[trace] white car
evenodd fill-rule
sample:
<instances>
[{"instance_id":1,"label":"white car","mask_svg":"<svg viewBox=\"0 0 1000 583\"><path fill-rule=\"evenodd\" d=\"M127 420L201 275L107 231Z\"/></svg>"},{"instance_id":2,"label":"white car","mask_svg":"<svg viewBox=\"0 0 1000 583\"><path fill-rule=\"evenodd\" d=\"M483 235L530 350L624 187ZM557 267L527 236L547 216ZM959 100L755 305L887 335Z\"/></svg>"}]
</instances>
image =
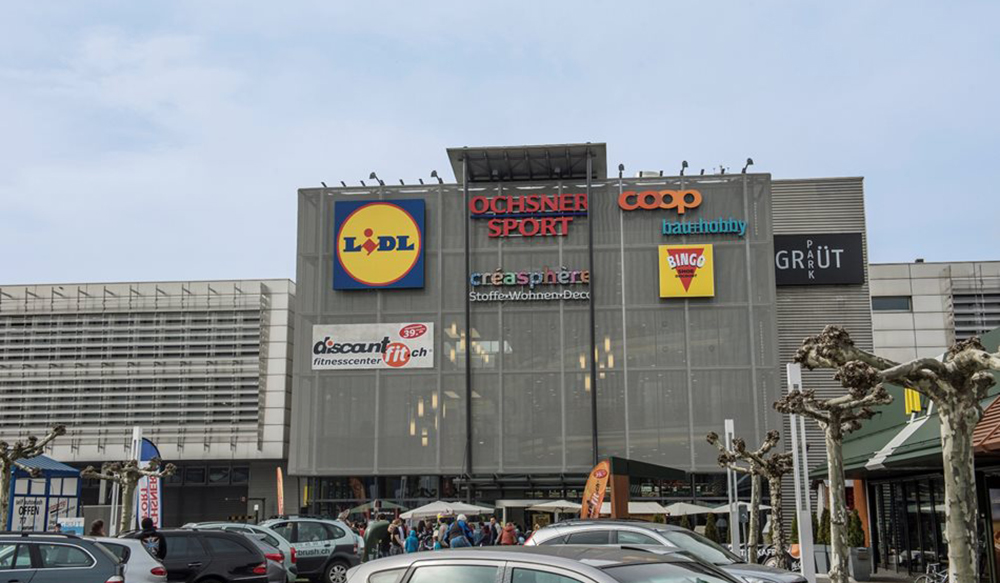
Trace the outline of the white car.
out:
<instances>
[{"instance_id":1,"label":"white car","mask_svg":"<svg viewBox=\"0 0 1000 583\"><path fill-rule=\"evenodd\" d=\"M167 572L163 564L149 554L139 539L131 539L104 537L83 537L99 543L118 558L125 565L124 578L129 583L167 583Z\"/></svg>"}]
</instances>

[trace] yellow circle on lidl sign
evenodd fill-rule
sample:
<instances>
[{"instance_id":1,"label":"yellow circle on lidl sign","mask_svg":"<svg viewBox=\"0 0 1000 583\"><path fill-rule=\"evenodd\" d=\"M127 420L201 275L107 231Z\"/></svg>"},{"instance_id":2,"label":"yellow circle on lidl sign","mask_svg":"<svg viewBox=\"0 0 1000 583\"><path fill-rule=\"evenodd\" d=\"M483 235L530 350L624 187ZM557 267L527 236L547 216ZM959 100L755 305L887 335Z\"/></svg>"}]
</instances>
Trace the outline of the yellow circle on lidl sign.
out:
<instances>
[{"instance_id":1,"label":"yellow circle on lidl sign","mask_svg":"<svg viewBox=\"0 0 1000 583\"><path fill-rule=\"evenodd\" d=\"M378 286L391 285L406 276L414 267L420 256L422 243L420 229L412 216L400 207L388 202L374 202L357 208L343 222L336 238L338 260L346 273L352 278L365 285Z\"/></svg>"}]
</instances>

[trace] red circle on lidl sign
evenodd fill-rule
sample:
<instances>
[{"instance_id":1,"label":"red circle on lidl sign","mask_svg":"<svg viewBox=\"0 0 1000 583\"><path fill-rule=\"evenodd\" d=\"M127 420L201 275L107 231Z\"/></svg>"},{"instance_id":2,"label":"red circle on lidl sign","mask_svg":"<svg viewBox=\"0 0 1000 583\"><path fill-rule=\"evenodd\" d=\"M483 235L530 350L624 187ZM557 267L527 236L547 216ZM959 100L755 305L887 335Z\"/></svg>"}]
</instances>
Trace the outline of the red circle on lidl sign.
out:
<instances>
[{"instance_id":1,"label":"red circle on lidl sign","mask_svg":"<svg viewBox=\"0 0 1000 583\"><path fill-rule=\"evenodd\" d=\"M405 365L409 362L411 355L410 349L405 344L399 343L389 343L383 354L383 359L386 364L391 367L401 367Z\"/></svg>"},{"instance_id":2,"label":"red circle on lidl sign","mask_svg":"<svg viewBox=\"0 0 1000 583\"><path fill-rule=\"evenodd\" d=\"M387 286L397 282L410 273L421 257L422 249L421 232L417 222L411 214L399 206L390 202L372 202L354 209L342 223L336 237L336 251L338 262L349 277L362 284L375 287Z\"/></svg>"}]
</instances>

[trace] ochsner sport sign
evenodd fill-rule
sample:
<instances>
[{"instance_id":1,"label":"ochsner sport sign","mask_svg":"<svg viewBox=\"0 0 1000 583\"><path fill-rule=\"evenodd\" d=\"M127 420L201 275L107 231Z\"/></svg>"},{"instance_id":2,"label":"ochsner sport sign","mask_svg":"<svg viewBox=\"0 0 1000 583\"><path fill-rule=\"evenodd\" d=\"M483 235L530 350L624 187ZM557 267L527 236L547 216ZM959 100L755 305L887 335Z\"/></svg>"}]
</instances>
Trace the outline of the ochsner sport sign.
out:
<instances>
[{"instance_id":1,"label":"ochsner sport sign","mask_svg":"<svg viewBox=\"0 0 1000 583\"><path fill-rule=\"evenodd\" d=\"M382 323L375 324L313 325L312 370L387 369L420 368L434 368L433 350L434 342L433 323Z\"/></svg>"}]
</instances>

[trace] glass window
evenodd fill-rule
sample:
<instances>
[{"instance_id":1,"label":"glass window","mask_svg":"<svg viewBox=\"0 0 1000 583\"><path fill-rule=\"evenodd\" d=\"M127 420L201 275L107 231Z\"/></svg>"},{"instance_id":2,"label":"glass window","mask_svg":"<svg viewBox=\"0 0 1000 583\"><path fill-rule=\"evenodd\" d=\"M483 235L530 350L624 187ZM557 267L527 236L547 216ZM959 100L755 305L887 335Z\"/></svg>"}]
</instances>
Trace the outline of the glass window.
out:
<instances>
[{"instance_id":1,"label":"glass window","mask_svg":"<svg viewBox=\"0 0 1000 583\"><path fill-rule=\"evenodd\" d=\"M690 554L703 561L716 565L727 565L742 562L742 559L731 553L720 545L703 536L687 530L659 530L659 534L676 547L689 552Z\"/></svg>"},{"instance_id":2,"label":"glass window","mask_svg":"<svg viewBox=\"0 0 1000 583\"><path fill-rule=\"evenodd\" d=\"M248 483L249 479L249 467L233 467L231 470L231 483L235 485L236 484L244 484Z\"/></svg>"},{"instance_id":3,"label":"glass window","mask_svg":"<svg viewBox=\"0 0 1000 583\"><path fill-rule=\"evenodd\" d=\"M105 542L99 544L102 546L115 556L120 563L127 563L130 556L130 551L128 547L123 545Z\"/></svg>"},{"instance_id":4,"label":"glass window","mask_svg":"<svg viewBox=\"0 0 1000 583\"><path fill-rule=\"evenodd\" d=\"M208 478L208 484L229 484L230 470L228 467L213 467L209 469Z\"/></svg>"},{"instance_id":5,"label":"glass window","mask_svg":"<svg viewBox=\"0 0 1000 583\"><path fill-rule=\"evenodd\" d=\"M201 542L197 536L188 536L180 535L172 536L168 534L165 535L167 543L167 552L166 559L183 559L199 557L203 557L207 554Z\"/></svg>"},{"instance_id":6,"label":"glass window","mask_svg":"<svg viewBox=\"0 0 1000 583\"><path fill-rule=\"evenodd\" d=\"M270 526L270 528L287 541L292 541L292 523L288 522L282 522Z\"/></svg>"},{"instance_id":7,"label":"glass window","mask_svg":"<svg viewBox=\"0 0 1000 583\"><path fill-rule=\"evenodd\" d=\"M234 540L219 536L205 535L205 541L208 547L211 551L213 555L247 555L252 554L251 550Z\"/></svg>"},{"instance_id":8,"label":"glass window","mask_svg":"<svg viewBox=\"0 0 1000 583\"><path fill-rule=\"evenodd\" d=\"M609 544L609 535L610 531L606 530L595 530L575 533L570 534L567 538L567 544L600 545Z\"/></svg>"},{"instance_id":9,"label":"glass window","mask_svg":"<svg viewBox=\"0 0 1000 583\"><path fill-rule=\"evenodd\" d=\"M368 579L368 583L397 583L405 573L407 569L394 569L392 570L382 571L371 574Z\"/></svg>"},{"instance_id":10,"label":"glass window","mask_svg":"<svg viewBox=\"0 0 1000 583\"><path fill-rule=\"evenodd\" d=\"M334 525L324 525L328 531L329 540L336 540L345 537L346 533L340 528Z\"/></svg>"},{"instance_id":11,"label":"glass window","mask_svg":"<svg viewBox=\"0 0 1000 583\"><path fill-rule=\"evenodd\" d=\"M525 569L514 569L512 576L512 583L579 583L580 580L549 572Z\"/></svg>"},{"instance_id":12,"label":"glass window","mask_svg":"<svg viewBox=\"0 0 1000 583\"><path fill-rule=\"evenodd\" d=\"M618 544L625 544L656 545L662 545L659 542L651 537L644 534L628 531L618 531Z\"/></svg>"},{"instance_id":13,"label":"glass window","mask_svg":"<svg viewBox=\"0 0 1000 583\"><path fill-rule=\"evenodd\" d=\"M539 545L558 545L565 544L566 537L562 536L558 536L536 543Z\"/></svg>"},{"instance_id":14,"label":"glass window","mask_svg":"<svg viewBox=\"0 0 1000 583\"><path fill-rule=\"evenodd\" d=\"M297 536L295 542L311 542L329 540L329 535L323 524L314 522L299 522Z\"/></svg>"},{"instance_id":15,"label":"glass window","mask_svg":"<svg viewBox=\"0 0 1000 583\"><path fill-rule=\"evenodd\" d=\"M67 545L45 544L37 545L40 556L41 563L40 564L41 568L83 568L92 566L95 560L87 553L78 547Z\"/></svg>"},{"instance_id":16,"label":"glass window","mask_svg":"<svg viewBox=\"0 0 1000 583\"><path fill-rule=\"evenodd\" d=\"M497 567L489 566L445 565L422 566L416 569L410 579L410 583L494 583L496 579Z\"/></svg>"},{"instance_id":17,"label":"glass window","mask_svg":"<svg viewBox=\"0 0 1000 583\"><path fill-rule=\"evenodd\" d=\"M621 583L688 583L695 580L701 583L730 583L732 579L725 579L710 571L710 567L692 561L683 563L668 563L634 564L607 568L603 571Z\"/></svg>"},{"instance_id":18,"label":"glass window","mask_svg":"<svg viewBox=\"0 0 1000 583\"><path fill-rule=\"evenodd\" d=\"M911 296L872 296L872 311L911 311Z\"/></svg>"},{"instance_id":19,"label":"glass window","mask_svg":"<svg viewBox=\"0 0 1000 583\"><path fill-rule=\"evenodd\" d=\"M26 545L19 545L11 543L0 543L0 570L24 569L31 568L30 548Z\"/></svg>"},{"instance_id":20,"label":"glass window","mask_svg":"<svg viewBox=\"0 0 1000 583\"><path fill-rule=\"evenodd\" d=\"M204 484L206 476L206 469L203 467L190 467L185 469L185 484Z\"/></svg>"}]
</instances>

